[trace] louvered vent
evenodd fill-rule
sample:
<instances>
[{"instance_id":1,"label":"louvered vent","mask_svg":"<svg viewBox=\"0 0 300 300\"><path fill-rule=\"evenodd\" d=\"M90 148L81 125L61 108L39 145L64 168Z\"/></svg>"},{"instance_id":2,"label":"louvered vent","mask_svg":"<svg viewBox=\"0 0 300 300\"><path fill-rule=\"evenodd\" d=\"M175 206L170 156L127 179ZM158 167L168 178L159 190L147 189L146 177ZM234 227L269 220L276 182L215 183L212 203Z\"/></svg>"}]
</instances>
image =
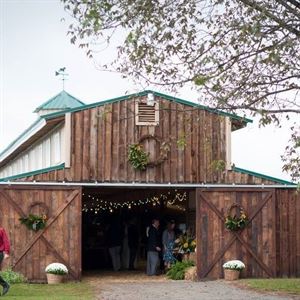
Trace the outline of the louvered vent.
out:
<instances>
[{"instance_id":1,"label":"louvered vent","mask_svg":"<svg viewBox=\"0 0 300 300\"><path fill-rule=\"evenodd\" d=\"M148 105L147 102L140 101L136 101L136 125L158 125L159 123L159 117L158 102L154 102L153 105Z\"/></svg>"}]
</instances>

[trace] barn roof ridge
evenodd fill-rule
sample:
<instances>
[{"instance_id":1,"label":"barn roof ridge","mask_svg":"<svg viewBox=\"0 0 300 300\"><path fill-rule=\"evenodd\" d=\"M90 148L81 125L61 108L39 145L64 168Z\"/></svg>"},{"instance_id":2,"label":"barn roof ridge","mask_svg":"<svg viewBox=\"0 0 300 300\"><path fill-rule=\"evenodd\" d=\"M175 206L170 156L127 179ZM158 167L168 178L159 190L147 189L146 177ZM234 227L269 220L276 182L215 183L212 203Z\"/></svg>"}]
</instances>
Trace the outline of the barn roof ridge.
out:
<instances>
[{"instance_id":1,"label":"barn roof ridge","mask_svg":"<svg viewBox=\"0 0 300 300\"><path fill-rule=\"evenodd\" d=\"M108 104L121 101L128 100L135 97L145 96L150 93L154 94L155 96L163 98L167 100L186 105L199 108L215 114L226 116L239 121L247 123L252 123L253 121L248 118L239 116L233 113L230 113L197 103L186 100L176 97L165 94L151 90L146 90L130 94L114 98L112 98L100 101L69 109L60 112L56 112L41 117L47 119L51 119L61 115L68 112L75 112Z\"/></svg>"}]
</instances>

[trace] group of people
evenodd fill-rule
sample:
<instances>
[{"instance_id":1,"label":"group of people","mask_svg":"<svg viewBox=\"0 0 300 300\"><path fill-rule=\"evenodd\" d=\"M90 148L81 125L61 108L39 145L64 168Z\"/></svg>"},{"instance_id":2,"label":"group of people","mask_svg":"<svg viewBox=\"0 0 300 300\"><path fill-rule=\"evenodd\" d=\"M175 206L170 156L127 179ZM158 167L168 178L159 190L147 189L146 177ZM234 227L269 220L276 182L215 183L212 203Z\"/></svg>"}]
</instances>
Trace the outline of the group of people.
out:
<instances>
[{"instance_id":1,"label":"group of people","mask_svg":"<svg viewBox=\"0 0 300 300\"><path fill-rule=\"evenodd\" d=\"M140 240L140 232L136 223L137 223L135 218L121 223L118 218L113 218L107 228L106 234L107 238L108 251L111 258L113 269L114 271L118 271L122 269L135 270L135 263L140 241L143 237ZM147 254L147 275L151 276L157 274L158 268L162 269L169 268L172 263L176 260L173 254L173 250L176 236L175 231L175 220L169 220L164 231L160 231L160 222L158 218L153 218L150 226L146 230L146 238L145 243Z\"/></svg>"},{"instance_id":2,"label":"group of people","mask_svg":"<svg viewBox=\"0 0 300 300\"><path fill-rule=\"evenodd\" d=\"M127 268L127 265L129 270L134 270L135 268L134 266L136 258L139 241L139 233L135 218L121 224L117 218L111 220L112 221L108 227L107 234L107 240L109 253L112 261L113 270L118 271L122 268L121 259L122 253L124 258L125 249L129 249L128 261L123 263L123 267Z\"/></svg>"},{"instance_id":3,"label":"group of people","mask_svg":"<svg viewBox=\"0 0 300 300\"><path fill-rule=\"evenodd\" d=\"M147 275L152 276L157 274L157 270L160 263L160 259L162 258L165 268L169 268L172 263L176 260L173 254L174 245L176 237L175 232L175 221L173 220L168 221L167 228L163 232L161 236L159 229L160 223L159 218L154 218L151 225L148 230L147 237Z\"/></svg>"}]
</instances>

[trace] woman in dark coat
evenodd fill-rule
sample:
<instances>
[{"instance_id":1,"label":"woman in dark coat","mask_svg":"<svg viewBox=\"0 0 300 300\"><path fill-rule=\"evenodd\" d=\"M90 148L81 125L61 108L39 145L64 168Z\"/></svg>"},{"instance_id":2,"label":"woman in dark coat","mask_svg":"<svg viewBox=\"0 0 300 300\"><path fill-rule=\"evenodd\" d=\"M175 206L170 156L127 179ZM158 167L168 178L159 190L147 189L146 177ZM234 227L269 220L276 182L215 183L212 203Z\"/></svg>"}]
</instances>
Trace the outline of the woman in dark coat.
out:
<instances>
[{"instance_id":1,"label":"woman in dark coat","mask_svg":"<svg viewBox=\"0 0 300 300\"><path fill-rule=\"evenodd\" d=\"M0 227L0 270L3 259L5 259L9 257L10 249L10 243L4 228ZM10 286L0 275L0 284L3 288L2 296L3 295L5 295L8 291L10 287Z\"/></svg>"}]
</instances>

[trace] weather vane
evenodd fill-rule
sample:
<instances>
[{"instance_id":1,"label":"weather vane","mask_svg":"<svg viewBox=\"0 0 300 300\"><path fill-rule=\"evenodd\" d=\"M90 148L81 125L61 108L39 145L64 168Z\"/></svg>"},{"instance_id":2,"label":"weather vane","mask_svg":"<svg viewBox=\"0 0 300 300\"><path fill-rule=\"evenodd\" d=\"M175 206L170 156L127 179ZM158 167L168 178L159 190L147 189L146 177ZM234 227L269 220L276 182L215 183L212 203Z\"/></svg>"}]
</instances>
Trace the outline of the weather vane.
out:
<instances>
[{"instance_id":1,"label":"weather vane","mask_svg":"<svg viewBox=\"0 0 300 300\"><path fill-rule=\"evenodd\" d=\"M63 85L63 89L64 91L65 84L65 80L67 80L67 76L68 76L70 75L65 72L66 68L67 67L62 67L64 68L61 68L57 71L55 71L55 76L60 76L61 81L62 80Z\"/></svg>"}]
</instances>

